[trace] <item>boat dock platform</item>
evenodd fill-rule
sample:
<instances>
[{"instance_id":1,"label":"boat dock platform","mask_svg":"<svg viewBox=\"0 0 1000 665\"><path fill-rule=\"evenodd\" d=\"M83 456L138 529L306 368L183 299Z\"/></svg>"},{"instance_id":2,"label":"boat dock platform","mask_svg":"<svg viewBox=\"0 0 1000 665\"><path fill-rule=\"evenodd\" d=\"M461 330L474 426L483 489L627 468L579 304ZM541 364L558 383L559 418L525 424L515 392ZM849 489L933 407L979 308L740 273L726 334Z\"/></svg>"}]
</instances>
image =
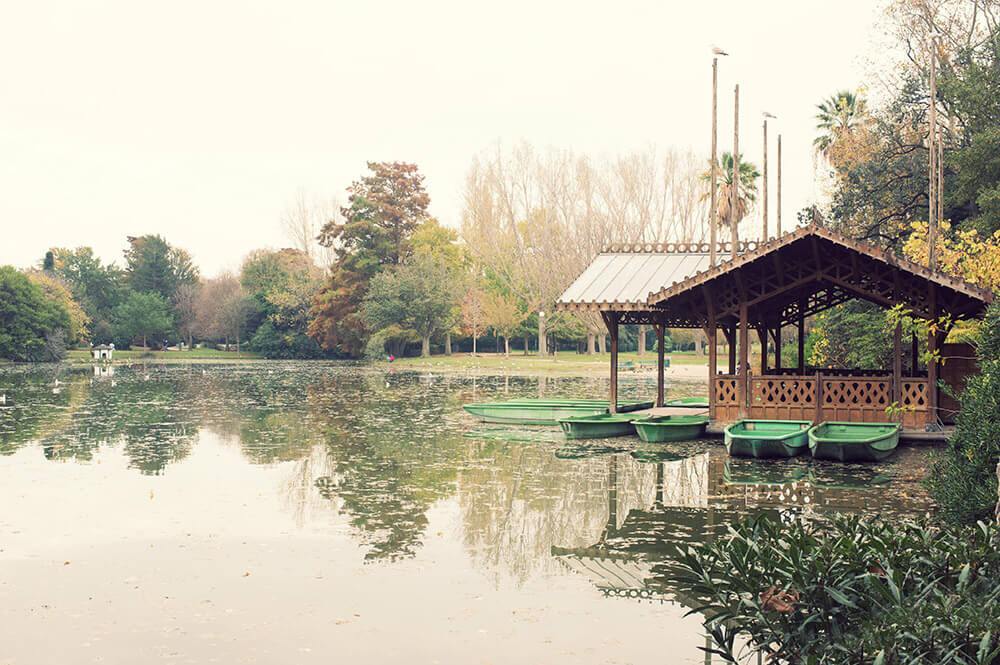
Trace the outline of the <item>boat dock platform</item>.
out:
<instances>
[{"instance_id":1,"label":"boat dock platform","mask_svg":"<svg viewBox=\"0 0 1000 665\"><path fill-rule=\"evenodd\" d=\"M915 446L925 446L940 445L946 443L954 431L954 426L946 426L937 432L920 431L904 428L900 434L900 442ZM646 409L634 412L637 417L642 416L695 415L709 416L709 408L697 408L664 406ZM706 429L706 435L715 438L723 437L725 425L710 421Z\"/></svg>"}]
</instances>

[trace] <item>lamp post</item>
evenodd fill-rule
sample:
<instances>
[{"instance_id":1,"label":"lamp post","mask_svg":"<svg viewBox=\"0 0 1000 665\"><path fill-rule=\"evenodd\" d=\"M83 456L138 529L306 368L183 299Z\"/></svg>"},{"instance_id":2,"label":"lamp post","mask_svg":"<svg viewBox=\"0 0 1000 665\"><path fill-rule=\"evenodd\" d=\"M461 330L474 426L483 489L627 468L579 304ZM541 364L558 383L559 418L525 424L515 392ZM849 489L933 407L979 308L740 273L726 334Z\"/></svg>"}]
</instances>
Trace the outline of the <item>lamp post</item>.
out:
<instances>
[{"instance_id":1,"label":"lamp post","mask_svg":"<svg viewBox=\"0 0 1000 665\"><path fill-rule=\"evenodd\" d=\"M935 250L937 226L940 220L937 219L939 208L938 193L938 174L939 164L937 144L938 140L936 109L936 62L937 36L932 33L930 51L930 84L929 107L929 135L928 139L929 157L929 183L928 198L929 204L928 225L929 267L935 270L936 256Z\"/></svg>"},{"instance_id":2,"label":"lamp post","mask_svg":"<svg viewBox=\"0 0 1000 665\"><path fill-rule=\"evenodd\" d=\"M768 151L767 124L768 119L777 119L774 115L765 111L763 114L763 205L762 214L763 216L761 241L765 243L768 238Z\"/></svg>"},{"instance_id":3,"label":"lamp post","mask_svg":"<svg viewBox=\"0 0 1000 665\"><path fill-rule=\"evenodd\" d=\"M717 172L718 168L717 159L717 70L718 56L728 56L726 52L720 48L714 46L712 50L714 55L712 66L712 127L710 165L710 266L714 267L717 261L717 246L718 242L717 231Z\"/></svg>"},{"instance_id":4,"label":"lamp post","mask_svg":"<svg viewBox=\"0 0 1000 665\"><path fill-rule=\"evenodd\" d=\"M782 233L782 201L781 194L782 166L781 133L777 138L777 202L776 235L780 237Z\"/></svg>"},{"instance_id":5,"label":"lamp post","mask_svg":"<svg viewBox=\"0 0 1000 665\"><path fill-rule=\"evenodd\" d=\"M739 248L738 219L736 213L739 200L739 97L739 83L734 86L734 133L732 163L730 211L732 249L731 256L734 257L738 254Z\"/></svg>"}]
</instances>

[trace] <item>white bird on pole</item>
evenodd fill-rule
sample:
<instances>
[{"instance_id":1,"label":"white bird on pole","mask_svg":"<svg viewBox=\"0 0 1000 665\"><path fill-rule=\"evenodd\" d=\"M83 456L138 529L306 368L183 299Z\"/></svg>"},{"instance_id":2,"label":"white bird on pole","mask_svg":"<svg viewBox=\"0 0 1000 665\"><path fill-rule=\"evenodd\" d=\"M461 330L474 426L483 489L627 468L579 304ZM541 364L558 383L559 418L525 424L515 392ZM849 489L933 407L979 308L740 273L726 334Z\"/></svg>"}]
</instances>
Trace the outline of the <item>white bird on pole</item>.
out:
<instances>
[{"instance_id":1,"label":"white bird on pole","mask_svg":"<svg viewBox=\"0 0 1000 665\"><path fill-rule=\"evenodd\" d=\"M729 54L719 47L713 45L712 50L713 54L720 56L728 56Z\"/></svg>"},{"instance_id":2,"label":"white bird on pole","mask_svg":"<svg viewBox=\"0 0 1000 665\"><path fill-rule=\"evenodd\" d=\"M777 119L777 116L765 111L764 113L763 111L763 117L766 118L773 119Z\"/></svg>"}]
</instances>

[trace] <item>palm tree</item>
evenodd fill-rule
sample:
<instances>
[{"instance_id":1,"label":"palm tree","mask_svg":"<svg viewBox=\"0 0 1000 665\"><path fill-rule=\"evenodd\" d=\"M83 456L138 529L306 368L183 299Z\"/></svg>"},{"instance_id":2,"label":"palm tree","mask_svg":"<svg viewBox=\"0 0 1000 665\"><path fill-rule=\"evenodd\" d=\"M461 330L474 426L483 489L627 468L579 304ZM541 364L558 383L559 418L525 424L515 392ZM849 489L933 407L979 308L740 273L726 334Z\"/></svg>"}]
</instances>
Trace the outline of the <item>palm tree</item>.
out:
<instances>
[{"instance_id":1,"label":"palm tree","mask_svg":"<svg viewBox=\"0 0 1000 665\"><path fill-rule=\"evenodd\" d=\"M845 135L850 133L863 122L866 114L866 100L861 96L843 89L817 105L818 112L816 116L818 122L817 127L822 133L814 139L814 147L821 153L827 156L831 145Z\"/></svg>"},{"instance_id":2,"label":"palm tree","mask_svg":"<svg viewBox=\"0 0 1000 665\"><path fill-rule=\"evenodd\" d=\"M721 156L720 172L717 181L717 219L720 227L729 227L732 233L733 242L738 243L737 225L747 216L751 208L751 204L756 200L757 188L757 181L761 175L757 168L752 162L744 161L743 154L739 155L739 189L734 215L732 210L733 188L733 158L731 153L725 151ZM703 181L711 181L711 171L707 171L700 176ZM708 192L701 198L708 199L712 193Z\"/></svg>"}]
</instances>

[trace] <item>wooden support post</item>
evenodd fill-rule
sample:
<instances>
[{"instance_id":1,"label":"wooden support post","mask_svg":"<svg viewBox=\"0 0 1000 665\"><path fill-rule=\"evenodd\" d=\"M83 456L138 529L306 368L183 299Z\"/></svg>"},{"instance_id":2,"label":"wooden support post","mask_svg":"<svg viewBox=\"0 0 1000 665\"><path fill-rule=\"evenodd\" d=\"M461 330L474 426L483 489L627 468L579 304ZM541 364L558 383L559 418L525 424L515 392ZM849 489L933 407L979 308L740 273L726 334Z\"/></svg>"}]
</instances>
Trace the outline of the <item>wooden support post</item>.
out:
<instances>
[{"instance_id":1,"label":"wooden support post","mask_svg":"<svg viewBox=\"0 0 1000 665\"><path fill-rule=\"evenodd\" d=\"M901 332L901 323L897 322L893 335L893 368L892 385L892 399L896 406L900 406L902 399L902 388L901 384L902 372L902 355Z\"/></svg>"},{"instance_id":2,"label":"wooden support post","mask_svg":"<svg viewBox=\"0 0 1000 665\"><path fill-rule=\"evenodd\" d=\"M715 419L716 399L716 387L715 385L717 373L717 329L714 317L709 319L707 336L709 341L708 385L709 395L709 418Z\"/></svg>"},{"instance_id":3,"label":"wooden support post","mask_svg":"<svg viewBox=\"0 0 1000 665\"><path fill-rule=\"evenodd\" d=\"M798 371L800 375L805 372L804 351L805 340L804 323L804 316L802 315L804 304L800 299L800 315L797 323L798 331Z\"/></svg>"},{"instance_id":4,"label":"wooden support post","mask_svg":"<svg viewBox=\"0 0 1000 665\"><path fill-rule=\"evenodd\" d=\"M610 312L604 317L611 341L609 413L617 413L618 391L618 362L619 340L619 319L616 313Z\"/></svg>"},{"instance_id":5,"label":"wooden support post","mask_svg":"<svg viewBox=\"0 0 1000 665\"><path fill-rule=\"evenodd\" d=\"M739 356L738 403L739 414L741 418L745 418L747 414L749 356L748 351L749 344L748 317L747 305L744 300L740 306L739 343Z\"/></svg>"},{"instance_id":6,"label":"wooden support post","mask_svg":"<svg viewBox=\"0 0 1000 665\"><path fill-rule=\"evenodd\" d=\"M821 371L818 371L816 375L816 402L814 424L819 424L822 420L823 387L823 375Z\"/></svg>"},{"instance_id":7,"label":"wooden support post","mask_svg":"<svg viewBox=\"0 0 1000 665\"><path fill-rule=\"evenodd\" d=\"M655 325L657 339L657 388L656 407L662 407L664 403L665 364L664 360L665 346L665 327L662 323Z\"/></svg>"},{"instance_id":8,"label":"wooden support post","mask_svg":"<svg viewBox=\"0 0 1000 665\"><path fill-rule=\"evenodd\" d=\"M760 372L761 376L767 374L768 358L768 353L767 349L768 345L768 339L767 328L761 325L757 330L759 341L761 345Z\"/></svg>"},{"instance_id":9,"label":"wooden support post","mask_svg":"<svg viewBox=\"0 0 1000 665\"><path fill-rule=\"evenodd\" d=\"M931 329L928 335L928 375L927 382L929 406L929 422L936 425L938 421L938 363L936 358L938 347L938 335L936 331L936 321L938 314L936 289L931 285L929 291L929 309L931 317L930 325Z\"/></svg>"},{"instance_id":10,"label":"wooden support post","mask_svg":"<svg viewBox=\"0 0 1000 665\"><path fill-rule=\"evenodd\" d=\"M918 374L919 366L919 345L916 333L913 332L911 344L911 376L915 378Z\"/></svg>"},{"instance_id":11,"label":"wooden support post","mask_svg":"<svg viewBox=\"0 0 1000 665\"><path fill-rule=\"evenodd\" d=\"M735 328L727 328L724 333L727 340L728 352L728 375L736 375L736 332Z\"/></svg>"},{"instance_id":12,"label":"wooden support post","mask_svg":"<svg viewBox=\"0 0 1000 665\"><path fill-rule=\"evenodd\" d=\"M782 330L780 325L775 328L773 335L775 346L775 369L782 369L782 334L781 336Z\"/></svg>"}]
</instances>

